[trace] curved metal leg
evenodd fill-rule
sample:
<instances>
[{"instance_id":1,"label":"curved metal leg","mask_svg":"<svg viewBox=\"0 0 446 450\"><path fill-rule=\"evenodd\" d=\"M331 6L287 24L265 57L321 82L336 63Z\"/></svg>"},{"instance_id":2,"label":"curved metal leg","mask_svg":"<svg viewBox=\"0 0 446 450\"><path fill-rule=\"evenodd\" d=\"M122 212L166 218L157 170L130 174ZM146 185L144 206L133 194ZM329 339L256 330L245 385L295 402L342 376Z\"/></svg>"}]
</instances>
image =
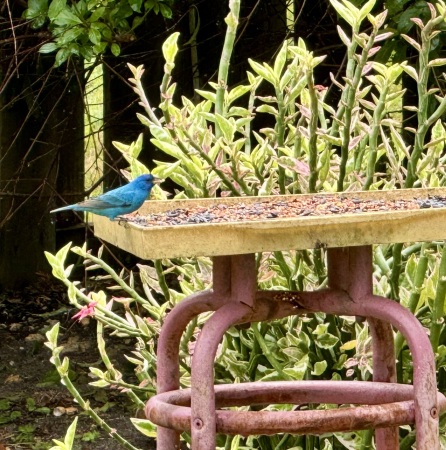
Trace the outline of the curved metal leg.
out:
<instances>
[{"instance_id":1,"label":"curved metal leg","mask_svg":"<svg viewBox=\"0 0 446 450\"><path fill-rule=\"evenodd\" d=\"M330 314L345 315L352 315L370 317L390 323L401 332L407 342L413 358L414 380L413 379L415 402L415 416L417 439L417 450L439 450L439 425L435 365L434 355L428 337L419 321L405 308L396 302L382 297L371 295L360 302L354 302L348 294L342 291L329 290L294 294L299 296L299 303L302 307L314 311L323 311Z\"/></svg>"},{"instance_id":2,"label":"curved metal leg","mask_svg":"<svg viewBox=\"0 0 446 450\"><path fill-rule=\"evenodd\" d=\"M354 302L364 302L368 296L373 295L373 251L371 246L361 246L357 247L328 249L328 265L329 287L336 289L340 289L346 292ZM372 336L373 354L373 381L396 382L396 370L393 333L390 324L372 318L367 318ZM392 428L379 429L375 430L376 450L399 450L399 432L397 427Z\"/></svg>"},{"instance_id":3,"label":"curved metal leg","mask_svg":"<svg viewBox=\"0 0 446 450\"><path fill-rule=\"evenodd\" d=\"M372 337L373 353L373 381L380 382L396 382L396 368L395 361L394 338L392 328L390 324L371 318L367 319ZM399 431L397 427L392 428L381 428L375 430L375 442L377 450L399 449Z\"/></svg>"},{"instance_id":4,"label":"curved metal leg","mask_svg":"<svg viewBox=\"0 0 446 450\"><path fill-rule=\"evenodd\" d=\"M391 323L399 330L406 339L413 358L413 381L415 397L415 417L417 450L435 450L440 449L439 438L439 417L436 392L437 392L436 380L435 359L428 336L420 323L408 310L396 302L376 296L370 296L364 306L366 314Z\"/></svg>"},{"instance_id":5,"label":"curved metal leg","mask_svg":"<svg viewBox=\"0 0 446 450\"><path fill-rule=\"evenodd\" d=\"M223 306L213 314L203 327L194 350L192 362L191 393L191 426L192 446L193 450L215 450L216 444L216 418L214 384L214 361L218 346L224 334L230 326L239 322L245 316L251 314L251 308L245 304L232 302Z\"/></svg>"},{"instance_id":6,"label":"curved metal leg","mask_svg":"<svg viewBox=\"0 0 446 450\"><path fill-rule=\"evenodd\" d=\"M179 348L182 335L188 324L198 314L209 311L215 311L224 304L229 302L233 299L250 303L253 301L255 289L255 270L254 255L241 255L231 257L227 256L215 257L213 263L213 290L192 295L175 306L166 318L159 336L157 355L157 393L161 393L179 389ZM180 433L174 430L158 426L157 437L157 450L168 450L179 449L180 441ZM213 375L213 365L209 371ZM194 353L198 352L196 347Z\"/></svg>"},{"instance_id":7,"label":"curved metal leg","mask_svg":"<svg viewBox=\"0 0 446 450\"><path fill-rule=\"evenodd\" d=\"M435 366L435 359L429 339L419 321L406 309L396 302L372 294L372 246L363 246L340 249L329 249L329 286L345 290L353 304L354 314L373 318L390 323L396 327L405 337L412 354L414 369L415 414L417 450L435 450L440 448L439 439L439 421ZM382 349L377 349L381 355L385 355L390 343L379 345ZM381 375L387 370L385 360L379 369ZM390 354L385 357L390 363ZM390 448L383 445L382 450ZM340 278L344 282L338 282ZM393 367L389 370L393 373Z\"/></svg>"},{"instance_id":8,"label":"curved metal leg","mask_svg":"<svg viewBox=\"0 0 446 450\"><path fill-rule=\"evenodd\" d=\"M157 392L162 393L168 391L179 389L179 381L180 377L179 366L179 349L181 337L189 322L200 313L214 309L216 301L210 292L204 292L192 296L175 306L166 318L159 336L157 352ZM175 450L180 448L180 433L174 430L162 427L158 427L157 434L157 450Z\"/></svg>"}]
</instances>

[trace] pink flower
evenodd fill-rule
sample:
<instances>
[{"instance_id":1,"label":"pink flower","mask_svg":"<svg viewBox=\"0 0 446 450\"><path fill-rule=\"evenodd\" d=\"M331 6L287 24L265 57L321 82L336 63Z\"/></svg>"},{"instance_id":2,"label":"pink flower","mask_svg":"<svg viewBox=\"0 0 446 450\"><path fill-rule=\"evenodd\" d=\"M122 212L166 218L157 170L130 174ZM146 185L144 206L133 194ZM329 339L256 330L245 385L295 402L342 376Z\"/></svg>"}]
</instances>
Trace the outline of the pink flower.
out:
<instances>
[{"instance_id":1,"label":"pink flower","mask_svg":"<svg viewBox=\"0 0 446 450\"><path fill-rule=\"evenodd\" d=\"M86 317L93 317L95 312L95 307L97 303L98 302L90 302L88 306L84 306L79 312L72 317L73 321L74 319L78 319L80 321Z\"/></svg>"}]
</instances>

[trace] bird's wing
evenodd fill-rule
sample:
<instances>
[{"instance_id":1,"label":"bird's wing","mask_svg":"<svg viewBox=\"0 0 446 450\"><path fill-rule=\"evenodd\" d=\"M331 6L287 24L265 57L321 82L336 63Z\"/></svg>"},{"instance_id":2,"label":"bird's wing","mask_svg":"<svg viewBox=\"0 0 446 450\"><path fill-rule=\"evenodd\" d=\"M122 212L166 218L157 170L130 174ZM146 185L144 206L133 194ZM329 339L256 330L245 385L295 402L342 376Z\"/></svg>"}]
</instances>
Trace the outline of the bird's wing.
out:
<instances>
[{"instance_id":1,"label":"bird's wing","mask_svg":"<svg viewBox=\"0 0 446 450\"><path fill-rule=\"evenodd\" d=\"M135 198L141 197L141 193L139 190L132 188L128 185L122 187L106 193L100 196L101 200L112 203L115 206L129 206L134 204ZM143 195L147 196L147 194L143 192Z\"/></svg>"},{"instance_id":2,"label":"bird's wing","mask_svg":"<svg viewBox=\"0 0 446 450\"><path fill-rule=\"evenodd\" d=\"M100 210L101 209L105 209L119 207L125 207L130 206L130 203L122 200L122 199L113 195L103 195L98 197L88 199L84 201L78 203L77 206L82 207L91 208Z\"/></svg>"}]
</instances>

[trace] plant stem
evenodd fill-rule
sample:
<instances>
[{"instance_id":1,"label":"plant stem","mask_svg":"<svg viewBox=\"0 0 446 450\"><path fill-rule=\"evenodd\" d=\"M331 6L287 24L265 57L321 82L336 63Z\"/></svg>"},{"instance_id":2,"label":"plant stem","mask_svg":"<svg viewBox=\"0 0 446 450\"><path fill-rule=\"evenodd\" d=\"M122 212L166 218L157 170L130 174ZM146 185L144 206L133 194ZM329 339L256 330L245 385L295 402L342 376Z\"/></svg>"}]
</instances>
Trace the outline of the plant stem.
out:
<instances>
[{"instance_id":1,"label":"plant stem","mask_svg":"<svg viewBox=\"0 0 446 450\"><path fill-rule=\"evenodd\" d=\"M363 187L364 190L369 190L372 183L373 183L376 171L376 164L378 144L378 137L381 125L381 121L385 107L385 101L390 87L386 84L380 95L376 108L373 114L373 123L369 138L369 157L367 167L367 177Z\"/></svg>"},{"instance_id":2,"label":"plant stem","mask_svg":"<svg viewBox=\"0 0 446 450\"><path fill-rule=\"evenodd\" d=\"M375 250L374 257L377 266L378 266L382 274L383 275L387 277L391 272L391 270L388 263L383 254L382 247L379 245L375 247Z\"/></svg>"},{"instance_id":3,"label":"plant stem","mask_svg":"<svg viewBox=\"0 0 446 450\"><path fill-rule=\"evenodd\" d=\"M438 277L437 288L432 310L432 316L430 330L430 338L434 353L436 352L438 348L440 335L442 330L444 321L443 318L445 308L446 288L446 246L443 246L442 254L440 262Z\"/></svg>"},{"instance_id":4,"label":"plant stem","mask_svg":"<svg viewBox=\"0 0 446 450\"><path fill-rule=\"evenodd\" d=\"M398 243L394 244L392 253L393 255L393 262L391 275L389 281L391 289L391 298L397 300L399 296L399 281L401 270L402 264L402 255L403 243Z\"/></svg>"},{"instance_id":5,"label":"plant stem","mask_svg":"<svg viewBox=\"0 0 446 450\"><path fill-rule=\"evenodd\" d=\"M289 266L285 260L282 252L276 251L278 252L274 252L274 256L277 262L278 263L283 274L288 283L288 289L291 290L297 290L297 286L296 285L295 280L292 279L292 276L291 271Z\"/></svg>"},{"instance_id":6,"label":"plant stem","mask_svg":"<svg viewBox=\"0 0 446 450\"><path fill-rule=\"evenodd\" d=\"M237 166L238 160L238 156L233 156L231 159L231 169L232 175L234 179L239 185L244 194L248 195L246 196L252 195L252 193L248 186L246 184L242 177L239 175L239 171Z\"/></svg>"},{"instance_id":7,"label":"plant stem","mask_svg":"<svg viewBox=\"0 0 446 450\"><path fill-rule=\"evenodd\" d=\"M261 77L259 80L251 85L251 88L248 103L248 109L252 117L254 109L255 98L256 91L262 81ZM250 155L251 153L251 149L252 145L251 140L251 121L248 121L244 128L244 132L246 139L244 148L245 154Z\"/></svg>"},{"instance_id":8,"label":"plant stem","mask_svg":"<svg viewBox=\"0 0 446 450\"><path fill-rule=\"evenodd\" d=\"M301 157L302 149L302 137L298 127L303 125L305 119L303 115L299 118L297 123L294 137L293 150L293 155L296 160ZM298 175L294 170L293 175L293 194L299 193L300 189L297 187Z\"/></svg>"},{"instance_id":9,"label":"plant stem","mask_svg":"<svg viewBox=\"0 0 446 450\"><path fill-rule=\"evenodd\" d=\"M313 250L313 257L314 269L317 275L319 284L322 284L325 278L326 278L325 271L325 265L322 256L322 250L319 248L317 248Z\"/></svg>"},{"instance_id":10,"label":"plant stem","mask_svg":"<svg viewBox=\"0 0 446 450\"><path fill-rule=\"evenodd\" d=\"M118 315L107 309L104 309L98 305L94 308L102 313L102 316L96 315L96 319L101 321L105 324L111 327L125 332L132 336L142 336L138 329L130 326L127 321ZM74 295L82 300L85 304L89 304L92 299L79 289L69 280L65 279L63 282L67 287L69 291L73 288ZM78 308L81 308L81 304L80 304L74 299L70 297L70 303L74 305Z\"/></svg>"},{"instance_id":11,"label":"plant stem","mask_svg":"<svg viewBox=\"0 0 446 450\"><path fill-rule=\"evenodd\" d=\"M346 170L348 159L350 138L352 119L352 114L356 99L357 94L362 77L362 72L364 67L367 62L369 53L373 46L379 28L374 27L370 35L366 44L363 49L358 64L356 60L355 50L358 44L355 41L358 30L353 30L352 36L353 36L351 45L348 48L348 61L346 78L352 82L347 83L342 97L341 102L345 101L345 108L339 108L337 116L339 121L342 117L344 122L343 135L341 149L341 157L337 190L344 191L344 181L346 174ZM343 118L341 114L343 112Z\"/></svg>"},{"instance_id":12,"label":"plant stem","mask_svg":"<svg viewBox=\"0 0 446 450\"><path fill-rule=\"evenodd\" d=\"M230 11L228 15L225 19L227 26L224 43L219 65L218 76L218 86L216 90L216 94L215 113L225 117L224 104L224 96L227 89L227 85L230 62L235 40L239 17L240 9L240 0L230 0L229 5ZM218 125L216 123L215 130L215 134L218 139L222 134Z\"/></svg>"},{"instance_id":13,"label":"plant stem","mask_svg":"<svg viewBox=\"0 0 446 450\"><path fill-rule=\"evenodd\" d=\"M101 259L92 255L89 253L85 253L83 256L87 259L89 259L93 262L98 265L109 274L116 283L128 294L138 303L145 305L150 304L153 306L159 307L159 304L155 300L149 301L141 296L122 279L116 272L112 267L107 264Z\"/></svg>"},{"instance_id":14,"label":"plant stem","mask_svg":"<svg viewBox=\"0 0 446 450\"><path fill-rule=\"evenodd\" d=\"M428 257L426 251L428 247L428 244L424 243L421 245L420 256L418 263L417 268L413 282L413 286L408 305L411 312L415 314L420 297L421 291L423 287L428 267Z\"/></svg>"},{"instance_id":15,"label":"plant stem","mask_svg":"<svg viewBox=\"0 0 446 450\"><path fill-rule=\"evenodd\" d=\"M404 439L401 440L400 445L400 450L409 450L413 448L412 446L415 442L415 439L416 437L414 432L410 432Z\"/></svg>"},{"instance_id":16,"label":"plant stem","mask_svg":"<svg viewBox=\"0 0 446 450\"><path fill-rule=\"evenodd\" d=\"M279 113L276 122L276 144L278 148L283 147L284 143L285 125L285 117L286 109L284 103L283 92L276 85L276 94L278 110ZM278 174L279 190L282 195L286 193L285 178L285 169L279 165ZM282 152L278 149L279 157Z\"/></svg>"},{"instance_id":17,"label":"plant stem","mask_svg":"<svg viewBox=\"0 0 446 450\"><path fill-rule=\"evenodd\" d=\"M192 137L184 130L185 133L191 145L210 166L215 172L221 180L229 189L234 196L240 196L240 194L230 181L226 176L223 171L219 169L217 165L212 160L207 153L203 151L201 147L193 141ZM178 145L185 155L188 155L188 151L186 147L178 137L175 132L171 130L173 136L177 142Z\"/></svg>"},{"instance_id":18,"label":"plant stem","mask_svg":"<svg viewBox=\"0 0 446 450\"><path fill-rule=\"evenodd\" d=\"M412 291L409 300L408 305L411 312L415 314L416 310L424 283L428 266L428 259L426 251L430 245L423 243L421 248L421 252L414 278L413 283ZM396 355L398 356L402 348L403 344L403 337L399 331L395 339L395 347Z\"/></svg>"},{"instance_id":19,"label":"plant stem","mask_svg":"<svg viewBox=\"0 0 446 450\"><path fill-rule=\"evenodd\" d=\"M429 101L428 84L430 69L428 65L429 61L430 45L431 35L434 28L445 20L442 15L429 21L421 31L421 49L419 53L419 70L417 86L418 96L418 103L417 114L418 128L415 137L414 147L411 155L408 161L407 174L404 186L406 188L412 188L417 180L416 170L418 162L422 155L426 135L429 127L446 106L446 100L444 98L432 116L428 118ZM401 268L401 258L402 244L395 244L393 252L394 256L394 261L400 262L393 265L391 280L392 292L393 298L398 298L399 292L398 280Z\"/></svg>"},{"instance_id":20,"label":"plant stem","mask_svg":"<svg viewBox=\"0 0 446 450\"><path fill-rule=\"evenodd\" d=\"M85 401L81 395L72 383L68 375L68 370L64 370L59 356L53 352L52 362L58 370L60 375L62 384L66 387L72 396L79 405L96 424L121 445L128 450L139 450L125 439L113 428L108 425L91 407L88 401Z\"/></svg>"},{"instance_id":21,"label":"plant stem","mask_svg":"<svg viewBox=\"0 0 446 450\"><path fill-rule=\"evenodd\" d=\"M153 111L148 100L141 82L141 78L143 74L144 70L143 70L142 66L135 68L129 65L135 78L133 83L135 86L134 90L139 97L141 101L140 103L143 107L147 114L149 118L156 126L161 127L161 123Z\"/></svg>"},{"instance_id":22,"label":"plant stem","mask_svg":"<svg viewBox=\"0 0 446 450\"><path fill-rule=\"evenodd\" d=\"M363 431L362 432L362 437L361 441L360 450L368 450L372 449L372 442L373 434L374 434L372 430L365 430Z\"/></svg>"},{"instance_id":23,"label":"plant stem","mask_svg":"<svg viewBox=\"0 0 446 450\"><path fill-rule=\"evenodd\" d=\"M259 329L262 325L261 323L257 324L253 324L252 328L254 332L255 339L256 339L264 355L271 365L278 373L280 376L286 380L292 380L292 378L284 372L283 372L282 368L280 364L276 359L273 352L271 352L269 348L266 344L264 339Z\"/></svg>"},{"instance_id":24,"label":"plant stem","mask_svg":"<svg viewBox=\"0 0 446 450\"><path fill-rule=\"evenodd\" d=\"M428 21L421 31L421 49L419 53L419 60L418 64L419 68L418 80L417 84L418 100L417 118L418 126L415 136L414 148L408 162L407 175L405 182L405 188L412 188L417 179L416 171L418 162L422 155L426 135L430 126L439 118L446 108L446 101L445 97L432 115L428 119L428 114L431 94L428 91L428 82L431 69L429 66L429 57L431 45L432 34L435 28L444 21L444 16L439 16Z\"/></svg>"},{"instance_id":25,"label":"plant stem","mask_svg":"<svg viewBox=\"0 0 446 450\"><path fill-rule=\"evenodd\" d=\"M170 301L171 296L164 276L163 269L161 261L157 259L157 260L154 261L154 264L156 271L159 284L165 298L166 302Z\"/></svg>"},{"instance_id":26,"label":"plant stem","mask_svg":"<svg viewBox=\"0 0 446 450\"><path fill-rule=\"evenodd\" d=\"M310 171L309 180L309 192L312 193L316 192L316 184L318 179L317 158L317 135L318 115L319 105L317 93L315 88L312 70L308 69L307 74L307 81L310 100L310 105L309 134L310 135L308 145L309 149L309 167Z\"/></svg>"}]
</instances>

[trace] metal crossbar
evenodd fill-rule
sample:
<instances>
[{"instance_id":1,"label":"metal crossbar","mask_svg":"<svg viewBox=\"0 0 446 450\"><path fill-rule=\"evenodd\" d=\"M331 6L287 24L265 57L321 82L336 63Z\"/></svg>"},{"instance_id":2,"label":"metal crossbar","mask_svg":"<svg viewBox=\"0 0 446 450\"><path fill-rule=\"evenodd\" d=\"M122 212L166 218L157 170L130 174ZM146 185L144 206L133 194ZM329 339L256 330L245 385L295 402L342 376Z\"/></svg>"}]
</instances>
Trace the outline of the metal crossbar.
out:
<instances>
[{"instance_id":1,"label":"metal crossbar","mask_svg":"<svg viewBox=\"0 0 446 450\"><path fill-rule=\"evenodd\" d=\"M192 450L215 450L217 433L238 434L242 435L287 432L301 434L319 434L335 431L350 431L368 428L375 428L376 449L381 450L395 450L399 449L397 425L415 423L417 450L439 450L439 414L446 409L446 398L436 390L435 359L429 340L422 326L410 312L394 301L373 295L372 276L372 246L328 248L328 288L312 292L257 291L254 254L214 257L214 288L191 296L174 307L167 317L161 332L158 344L157 393L146 405L146 416L158 425L157 450L179 449L179 435L181 431L191 431ZM275 319L305 313L324 312L329 314L361 316L367 318L371 330L373 346L373 382L321 381L272 382L214 386L213 365L218 346L225 332L234 324ZM195 347L192 362L191 389L180 390L179 347L182 334L190 321L199 314L208 311L215 311L203 327ZM413 358L414 376L413 386L397 384L392 326L399 330L406 339ZM326 410L277 412L257 411L224 411L219 407L277 403L297 403L303 402L314 403L354 404L359 405Z\"/></svg>"}]
</instances>

